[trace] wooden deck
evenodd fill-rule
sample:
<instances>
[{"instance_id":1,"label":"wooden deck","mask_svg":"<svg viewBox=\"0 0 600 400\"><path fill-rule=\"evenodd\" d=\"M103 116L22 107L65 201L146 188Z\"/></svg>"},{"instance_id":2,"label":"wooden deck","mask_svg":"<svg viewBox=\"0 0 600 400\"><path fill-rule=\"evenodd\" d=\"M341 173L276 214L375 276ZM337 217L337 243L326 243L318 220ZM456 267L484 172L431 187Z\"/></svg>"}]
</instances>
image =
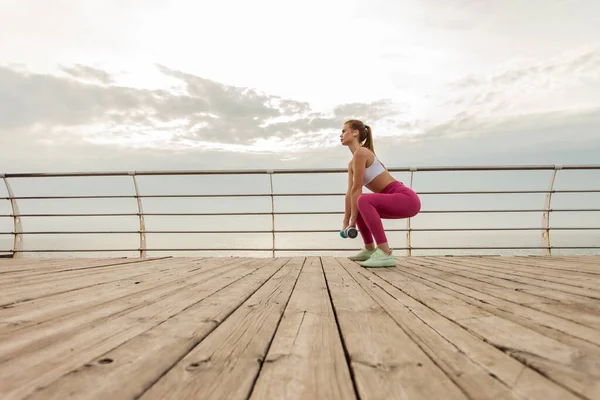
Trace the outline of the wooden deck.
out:
<instances>
[{"instance_id":1,"label":"wooden deck","mask_svg":"<svg viewBox=\"0 0 600 400\"><path fill-rule=\"evenodd\" d=\"M366 269L342 257L244 258L68 259L0 259L0 400L23 399L312 399L540 399L545 400L600 399L600 256L570 257L399 257L397 268Z\"/></svg>"}]
</instances>

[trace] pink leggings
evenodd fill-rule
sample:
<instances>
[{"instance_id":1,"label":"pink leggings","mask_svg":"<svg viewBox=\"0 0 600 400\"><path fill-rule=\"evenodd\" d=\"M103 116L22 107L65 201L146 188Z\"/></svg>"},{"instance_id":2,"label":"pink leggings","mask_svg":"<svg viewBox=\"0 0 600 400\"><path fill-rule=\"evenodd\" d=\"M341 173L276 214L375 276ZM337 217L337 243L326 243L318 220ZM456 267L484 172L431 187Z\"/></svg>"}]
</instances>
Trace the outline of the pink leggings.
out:
<instances>
[{"instance_id":1,"label":"pink leggings","mask_svg":"<svg viewBox=\"0 0 600 400\"><path fill-rule=\"evenodd\" d=\"M373 243L373 238L378 244L387 242L387 238L385 234L381 218L390 219L400 219L413 217L421 210L421 203L417 194L412 190L399 181L395 181L384 188L383 192L377 193L370 193L361 195L357 201L358 212L357 223L357 227L366 245Z\"/></svg>"}]
</instances>

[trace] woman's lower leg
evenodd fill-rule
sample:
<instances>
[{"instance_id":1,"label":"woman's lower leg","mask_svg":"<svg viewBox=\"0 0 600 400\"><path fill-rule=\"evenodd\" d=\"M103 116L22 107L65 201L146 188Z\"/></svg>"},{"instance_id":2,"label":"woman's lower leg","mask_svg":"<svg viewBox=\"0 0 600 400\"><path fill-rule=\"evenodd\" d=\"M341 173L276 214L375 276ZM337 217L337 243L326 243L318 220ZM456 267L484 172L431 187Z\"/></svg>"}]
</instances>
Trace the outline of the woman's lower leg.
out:
<instances>
[{"instance_id":1,"label":"woman's lower leg","mask_svg":"<svg viewBox=\"0 0 600 400\"><path fill-rule=\"evenodd\" d=\"M391 250L387 242L383 242L385 243L378 243L377 246L380 249L386 254L389 255L391 252Z\"/></svg>"},{"instance_id":2,"label":"woman's lower leg","mask_svg":"<svg viewBox=\"0 0 600 400\"><path fill-rule=\"evenodd\" d=\"M387 247L387 253L389 253L389 247L379 212L375 207L370 200L374 198L371 194L371 197L362 195L358 200L359 217L357 219L357 223L359 230L363 229L365 234L363 236L366 246L370 245L372 247L365 247L370 250L375 249L375 244L384 251Z\"/></svg>"},{"instance_id":3,"label":"woman's lower leg","mask_svg":"<svg viewBox=\"0 0 600 400\"><path fill-rule=\"evenodd\" d=\"M365 249L370 251L375 249L375 244L371 233L367 225L362 217L359 212L357 219L357 227L361 236L363 240Z\"/></svg>"}]
</instances>

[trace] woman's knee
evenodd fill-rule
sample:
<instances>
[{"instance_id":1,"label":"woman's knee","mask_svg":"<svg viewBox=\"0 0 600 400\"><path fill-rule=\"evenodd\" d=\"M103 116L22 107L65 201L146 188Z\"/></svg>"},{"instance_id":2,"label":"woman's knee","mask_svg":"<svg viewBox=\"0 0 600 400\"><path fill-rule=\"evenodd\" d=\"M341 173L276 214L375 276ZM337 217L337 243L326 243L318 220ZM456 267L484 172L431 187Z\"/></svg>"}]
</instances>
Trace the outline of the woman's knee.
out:
<instances>
[{"instance_id":1,"label":"woman's knee","mask_svg":"<svg viewBox=\"0 0 600 400\"><path fill-rule=\"evenodd\" d=\"M357 198L357 207L359 211L369 204L369 199L367 195L363 194Z\"/></svg>"},{"instance_id":2,"label":"woman's knee","mask_svg":"<svg viewBox=\"0 0 600 400\"><path fill-rule=\"evenodd\" d=\"M413 214L409 217L413 217L417 215L421 210L422 205L419 197L415 194L412 198L412 210L411 214Z\"/></svg>"}]
</instances>

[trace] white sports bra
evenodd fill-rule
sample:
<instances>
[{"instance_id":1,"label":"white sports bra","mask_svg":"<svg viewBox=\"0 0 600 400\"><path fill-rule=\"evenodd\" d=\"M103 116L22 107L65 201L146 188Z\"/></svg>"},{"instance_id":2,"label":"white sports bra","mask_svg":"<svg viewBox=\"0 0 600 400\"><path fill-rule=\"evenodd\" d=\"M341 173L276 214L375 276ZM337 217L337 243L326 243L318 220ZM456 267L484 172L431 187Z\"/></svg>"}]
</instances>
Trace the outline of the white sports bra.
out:
<instances>
[{"instance_id":1,"label":"white sports bra","mask_svg":"<svg viewBox=\"0 0 600 400\"><path fill-rule=\"evenodd\" d=\"M365 186L373 180L377 176L385 171L385 169L376 156L373 154L374 158L373 162L370 166L365 169L364 178L364 186Z\"/></svg>"}]
</instances>

